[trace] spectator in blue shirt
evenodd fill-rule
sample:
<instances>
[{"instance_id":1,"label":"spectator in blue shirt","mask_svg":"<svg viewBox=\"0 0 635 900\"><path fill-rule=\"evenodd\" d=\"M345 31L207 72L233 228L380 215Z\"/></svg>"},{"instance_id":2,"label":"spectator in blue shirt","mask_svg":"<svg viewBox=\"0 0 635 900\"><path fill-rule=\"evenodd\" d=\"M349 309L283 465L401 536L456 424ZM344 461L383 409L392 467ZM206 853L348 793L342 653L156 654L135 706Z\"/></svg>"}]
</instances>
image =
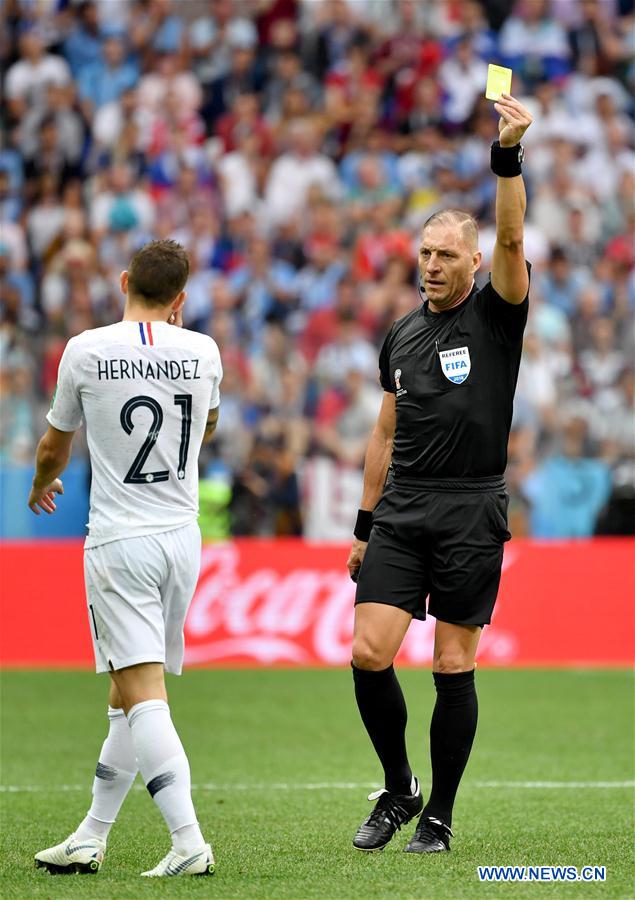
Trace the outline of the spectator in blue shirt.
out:
<instances>
[{"instance_id":1,"label":"spectator in blue shirt","mask_svg":"<svg viewBox=\"0 0 635 900\"><path fill-rule=\"evenodd\" d=\"M571 263L565 251L560 246L554 246L551 251L548 266L539 277L538 282L540 293L548 304L555 307L571 318L577 310L579 295L586 285L586 279L572 267Z\"/></svg>"},{"instance_id":2,"label":"spectator in blue shirt","mask_svg":"<svg viewBox=\"0 0 635 900\"><path fill-rule=\"evenodd\" d=\"M77 23L63 43L63 53L69 65L74 79L78 78L82 70L101 59L102 47L101 37L99 33L99 24L97 8L95 2L83 2L76 8Z\"/></svg>"},{"instance_id":3,"label":"spectator in blue shirt","mask_svg":"<svg viewBox=\"0 0 635 900\"><path fill-rule=\"evenodd\" d=\"M166 0L160 0L155 7L158 13L157 20L152 43L156 52L161 53L179 53L182 47L184 27L183 20L178 16L170 12L171 4Z\"/></svg>"},{"instance_id":4,"label":"spectator in blue shirt","mask_svg":"<svg viewBox=\"0 0 635 900\"><path fill-rule=\"evenodd\" d=\"M299 271L296 281L296 287L300 306L304 311L312 312L317 309L334 306L337 286L347 269L346 263L342 260L336 238L314 236L307 245L308 264Z\"/></svg>"},{"instance_id":5,"label":"spectator in blue shirt","mask_svg":"<svg viewBox=\"0 0 635 900\"><path fill-rule=\"evenodd\" d=\"M296 295L295 288L296 277L294 268L287 262L271 258L268 241L264 238L256 237L250 242L245 263L230 274L229 278L230 288L237 298L248 333L253 338L261 339L263 323L268 316L283 320L289 312Z\"/></svg>"},{"instance_id":6,"label":"spectator in blue shirt","mask_svg":"<svg viewBox=\"0 0 635 900\"><path fill-rule=\"evenodd\" d=\"M24 177L22 154L9 147L0 148L0 169L8 174L8 191L13 196L18 196L23 189Z\"/></svg>"},{"instance_id":7,"label":"spectator in blue shirt","mask_svg":"<svg viewBox=\"0 0 635 900\"><path fill-rule=\"evenodd\" d=\"M399 157L394 152L381 146L381 138L376 130L371 135L366 147L352 151L344 156L340 164L340 176L345 187L349 192L360 191L364 189L364 165L371 161L379 170L382 185L392 193L400 193L404 191L399 174Z\"/></svg>"},{"instance_id":8,"label":"spectator in blue shirt","mask_svg":"<svg viewBox=\"0 0 635 900\"><path fill-rule=\"evenodd\" d=\"M611 476L609 468L602 460L585 456L587 425L583 418L572 418L564 425L561 452L545 460L524 481L522 489L531 506L530 525L532 536L540 538L584 538L593 535L598 517L609 497L611 486Z\"/></svg>"},{"instance_id":9,"label":"spectator in blue shirt","mask_svg":"<svg viewBox=\"0 0 635 900\"><path fill-rule=\"evenodd\" d=\"M96 61L92 64L83 68L78 79L79 94L82 101L92 108L98 108L109 102L118 100L123 93L136 85L139 77L139 72L136 64L126 61L123 39L117 34L111 34L103 40L102 51L102 59Z\"/></svg>"},{"instance_id":10,"label":"spectator in blue shirt","mask_svg":"<svg viewBox=\"0 0 635 900\"><path fill-rule=\"evenodd\" d=\"M0 241L0 315L4 321L18 323L27 330L33 330L39 323L39 317L35 311L35 291L33 279L31 274L28 270L21 271L11 268L9 248Z\"/></svg>"},{"instance_id":11,"label":"spectator in blue shirt","mask_svg":"<svg viewBox=\"0 0 635 900\"><path fill-rule=\"evenodd\" d=\"M519 75L527 85L532 85L546 78L551 79L560 78L569 73L571 67L570 58L570 50L567 33L559 21L551 15L547 0L531 0L531 2L516 4L513 14L505 22L499 33L499 47L503 65L510 67Z\"/></svg>"},{"instance_id":12,"label":"spectator in blue shirt","mask_svg":"<svg viewBox=\"0 0 635 900\"><path fill-rule=\"evenodd\" d=\"M463 0L458 6L457 11L460 21L460 29L458 33L453 33L445 39L446 58L455 52L457 45L466 34L470 36L474 50L480 58L489 63L497 61L498 57L498 49L496 32L490 27L485 14L484 5L477 0ZM492 16L497 14L493 4L489 3L487 13L491 21Z\"/></svg>"},{"instance_id":13,"label":"spectator in blue shirt","mask_svg":"<svg viewBox=\"0 0 635 900\"><path fill-rule=\"evenodd\" d=\"M11 181L9 171L0 167L0 222L18 222L22 211L23 202L21 196L11 190Z\"/></svg>"}]
</instances>

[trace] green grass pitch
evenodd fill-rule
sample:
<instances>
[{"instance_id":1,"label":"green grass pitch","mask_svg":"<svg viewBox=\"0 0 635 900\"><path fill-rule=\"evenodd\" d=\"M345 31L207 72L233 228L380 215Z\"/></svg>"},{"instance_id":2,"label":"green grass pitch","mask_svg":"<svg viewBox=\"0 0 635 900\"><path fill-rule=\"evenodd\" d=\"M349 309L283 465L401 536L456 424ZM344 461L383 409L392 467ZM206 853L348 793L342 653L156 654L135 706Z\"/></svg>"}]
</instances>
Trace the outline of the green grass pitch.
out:
<instances>
[{"instance_id":1,"label":"green grass pitch","mask_svg":"<svg viewBox=\"0 0 635 900\"><path fill-rule=\"evenodd\" d=\"M2 674L2 834L0 895L4 898L127 898L201 896L219 898L422 898L635 897L632 857L633 791L624 783L633 779L633 680L627 671L483 671L478 674L480 716L478 737L455 808L453 852L426 858L402 853L413 826L407 826L381 854L361 854L350 846L355 829L371 809L365 795L380 783L380 773L354 705L348 670L196 671L169 681L173 716L190 757L195 801L202 827L216 849L217 873L211 878L186 878L146 882L137 873L155 864L169 847L162 820L138 780L112 833L104 866L98 876L52 876L33 867L33 852L63 839L86 813L96 759L105 733L106 679L86 672L7 672ZM480 883L476 867L480 864L607 866L606 883ZM427 729L434 696L429 671L403 670L400 674L410 710L409 741L411 761L426 791L429 785ZM582 782L580 786L527 787L528 782Z\"/></svg>"}]
</instances>

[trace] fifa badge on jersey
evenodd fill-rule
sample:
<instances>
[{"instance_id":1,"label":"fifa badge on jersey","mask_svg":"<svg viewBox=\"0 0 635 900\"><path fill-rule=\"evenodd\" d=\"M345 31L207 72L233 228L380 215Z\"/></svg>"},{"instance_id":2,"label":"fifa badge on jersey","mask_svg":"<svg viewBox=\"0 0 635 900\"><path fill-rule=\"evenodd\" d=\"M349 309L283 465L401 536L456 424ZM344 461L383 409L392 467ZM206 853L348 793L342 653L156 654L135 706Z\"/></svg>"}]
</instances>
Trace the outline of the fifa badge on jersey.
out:
<instances>
[{"instance_id":1,"label":"fifa badge on jersey","mask_svg":"<svg viewBox=\"0 0 635 900\"><path fill-rule=\"evenodd\" d=\"M396 396L398 397L408 393L406 389L401 387L401 382L402 370L398 368L394 371L394 379L396 390Z\"/></svg>"},{"instance_id":2,"label":"fifa badge on jersey","mask_svg":"<svg viewBox=\"0 0 635 900\"><path fill-rule=\"evenodd\" d=\"M439 356L442 370L445 377L451 382L455 384L461 384L468 378L471 368L471 361L468 347L461 347L452 349L439 351Z\"/></svg>"}]
</instances>

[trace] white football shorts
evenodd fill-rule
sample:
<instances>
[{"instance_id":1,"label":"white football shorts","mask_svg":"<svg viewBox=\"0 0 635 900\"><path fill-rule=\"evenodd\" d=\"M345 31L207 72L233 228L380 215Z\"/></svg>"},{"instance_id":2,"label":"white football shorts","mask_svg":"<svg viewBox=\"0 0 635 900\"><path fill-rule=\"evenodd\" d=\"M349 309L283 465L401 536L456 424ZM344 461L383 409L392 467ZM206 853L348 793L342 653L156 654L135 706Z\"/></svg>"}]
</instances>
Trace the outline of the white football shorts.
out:
<instances>
[{"instance_id":1,"label":"white football shorts","mask_svg":"<svg viewBox=\"0 0 635 900\"><path fill-rule=\"evenodd\" d=\"M161 662L168 673L181 674L184 651L184 622L199 576L201 553L201 536L198 523L194 522L177 529L152 535L128 538L104 544L84 551L84 569L89 621L98 673L111 671L146 662Z\"/></svg>"}]
</instances>

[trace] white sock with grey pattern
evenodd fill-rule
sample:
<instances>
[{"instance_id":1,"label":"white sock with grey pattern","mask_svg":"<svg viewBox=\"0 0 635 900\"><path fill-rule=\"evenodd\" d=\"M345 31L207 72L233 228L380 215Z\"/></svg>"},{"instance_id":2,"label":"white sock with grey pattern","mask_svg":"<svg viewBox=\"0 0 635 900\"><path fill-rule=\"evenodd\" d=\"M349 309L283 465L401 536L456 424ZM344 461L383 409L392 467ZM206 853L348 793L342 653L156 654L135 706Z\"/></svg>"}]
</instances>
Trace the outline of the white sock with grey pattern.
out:
<instances>
[{"instance_id":1,"label":"white sock with grey pattern","mask_svg":"<svg viewBox=\"0 0 635 900\"><path fill-rule=\"evenodd\" d=\"M138 770L132 737L128 721L122 709L115 709L108 706L109 732L100 754L93 785L93 797L90 810L75 832L76 838L96 838L106 842L109 832L134 781Z\"/></svg>"},{"instance_id":2,"label":"white sock with grey pattern","mask_svg":"<svg viewBox=\"0 0 635 900\"><path fill-rule=\"evenodd\" d=\"M140 771L149 793L161 811L172 836L174 849L181 853L187 853L202 846L204 840L198 824L191 797L191 784L189 763L180 739L172 722L168 704L162 700L149 700L137 704L128 711L128 720Z\"/></svg>"}]
</instances>

